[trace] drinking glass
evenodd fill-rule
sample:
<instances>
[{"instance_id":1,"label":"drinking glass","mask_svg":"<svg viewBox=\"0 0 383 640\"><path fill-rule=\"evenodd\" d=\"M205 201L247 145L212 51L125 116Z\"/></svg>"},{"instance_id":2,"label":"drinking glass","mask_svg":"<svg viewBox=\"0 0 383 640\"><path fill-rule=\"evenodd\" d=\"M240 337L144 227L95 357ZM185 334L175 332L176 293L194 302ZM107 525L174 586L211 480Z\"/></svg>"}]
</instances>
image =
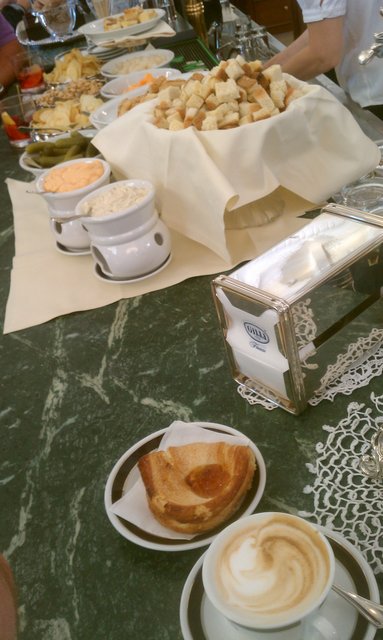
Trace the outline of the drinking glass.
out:
<instances>
[{"instance_id":1,"label":"drinking glass","mask_svg":"<svg viewBox=\"0 0 383 640\"><path fill-rule=\"evenodd\" d=\"M76 20L76 4L75 0L65 0L54 4L48 5L43 9L36 12L37 17L42 25L51 35L55 41L60 42L65 41L65 36L72 35Z\"/></svg>"},{"instance_id":2,"label":"drinking glass","mask_svg":"<svg viewBox=\"0 0 383 640\"><path fill-rule=\"evenodd\" d=\"M3 128L11 145L18 148L24 148L31 140L29 126L33 113L36 109L36 104L32 95L28 94L19 94L19 95L7 97L0 101L1 119Z\"/></svg>"},{"instance_id":3,"label":"drinking glass","mask_svg":"<svg viewBox=\"0 0 383 640\"><path fill-rule=\"evenodd\" d=\"M360 210L374 212L383 208L383 177L368 177L362 179L343 188L341 192L342 202L344 205Z\"/></svg>"},{"instance_id":4,"label":"drinking glass","mask_svg":"<svg viewBox=\"0 0 383 640\"><path fill-rule=\"evenodd\" d=\"M28 50L25 50L12 56L11 60L19 86L20 91L23 93L37 93L43 89L45 85L43 74L44 68L41 57Z\"/></svg>"},{"instance_id":5,"label":"drinking glass","mask_svg":"<svg viewBox=\"0 0 383 640\"><path fill-rule=\"evenodd\" d=\"M109 16L112 13L119 13L120 11L111 10L112 4L112 0L86 0L88 6L96 18L99 19Z\"/></svg>"},{"instance_id":6,"label":"drinking glass","mask_svg":"<svg viewBox=\"0 0 383 640\"><path fill-rule=\"evenodd\" d=\"M177 18L177 14L175 6L174 0L158 0L154 3L156 7L164 10L165 12L165 19L169 22L174 22ZM141 6L144 3L140 2Z\"/></svg>"}]
</instances>

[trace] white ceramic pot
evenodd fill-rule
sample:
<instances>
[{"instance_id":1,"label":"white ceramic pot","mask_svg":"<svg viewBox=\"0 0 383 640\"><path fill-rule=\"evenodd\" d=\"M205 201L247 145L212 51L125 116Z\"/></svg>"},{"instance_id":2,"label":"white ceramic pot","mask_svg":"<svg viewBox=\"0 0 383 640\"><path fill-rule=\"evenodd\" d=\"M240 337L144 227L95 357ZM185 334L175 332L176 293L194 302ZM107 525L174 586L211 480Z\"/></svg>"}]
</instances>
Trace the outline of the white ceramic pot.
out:
<instances>
[{"instance_id":1,"label":"white ceramic pot","mask_svg":"<svg viewBox=\"0 0 383 640\"><path fill-rule=\"evenodd\" d=\"M86 230L83 226L81 220L77 220L65 222L57 222L55 219L56 215L61 218L70 217L74 215L77 203L85 196L110 181L110 166L105 160L97 159L103 166L103 173L99 179L82 188L63 193L58 193L46 192L44 189L44 183L47 175L57 167L48 170L38 177L36 181L36 189L47 202L50 216L50 224L55 240L70 250L80 250L89 248L90 244L89 236ZM88 158L69 161L59 165L60 169L70 164L81 163L91 163L95 161L95 158Z\"/></svg>"},{"instance_id":2,"label":"white ceramic pot","mask_svg":"<svg viewBox=\"0 0 383 640\"><path fill-rule=\"evenodd\" d=\"M57 243L62 246L70 252L82 251L90 249L90 242L89 235L82 225L81 220L75 220L62 223L50 218L50 224L51 230Z\"/></svg>"},{"instance_id":3,"label":"white ceramic pot","mask_svg":"<svg viewBox=\"0 0 383 640\"><path fill-rule=\"evenodd\" d=\"M85 216L81 218L82 224L89 234L91 245L91 252L97 265L107 277L127 280L145 277L158 270L169 259L171 248L170 234L165 224L160 220L154 204L155 192L153 185L145 180L132 179L118 182L103 187L83 198L76 207L76 214L81 215L88 200L120 185L137 187L147 189L148 193L138 203L118 212L95 217L91 216Z\"/></svg>"}]
</instances>

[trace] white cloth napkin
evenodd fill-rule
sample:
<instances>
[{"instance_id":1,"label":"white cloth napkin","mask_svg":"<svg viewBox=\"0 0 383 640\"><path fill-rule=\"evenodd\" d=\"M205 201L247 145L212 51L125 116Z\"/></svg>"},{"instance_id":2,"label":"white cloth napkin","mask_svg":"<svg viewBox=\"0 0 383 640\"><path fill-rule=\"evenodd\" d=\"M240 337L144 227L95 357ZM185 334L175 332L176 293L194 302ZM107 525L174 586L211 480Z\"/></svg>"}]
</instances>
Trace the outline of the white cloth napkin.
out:
<instances>
[{"instance_id":1,"label":"white cloth napkin","mask_svg":"<svg viewBox=\"0 0 383 640\"><path fill-rule=\"evenodd\" d=\"M147 501L145 487L138 469L131 472L134 479L133 483L124 495L110 507L110 511L130 522L147 532L161 537L173 539L192 539L196 534L185 534L174 531L163 526L155 519L150 510ZM199 442L226 442L235 445L242 445L247 446L249 442L248 438L223 434L219 434L203 428L197 423L187 423L176 421L169 426L160 443L159 450L165 450L170 446L174 447Z\"/></svg>"},{"instance_id":2,"label":"white cloth napkin","mask_svg":"<svg viewBox=\"0 0 383 640\"><path fill-rule=\"evenodd\" d=\"M96 135L93 142L111 164L115 173L120 177L146 178L153 182L157 190L158 202L165 223L178 232L204 245L216 253L225 261L232 261L231 249L228 243L228 229L256 226L264 215L264 197L273 195L280 199L278 207L282 212L286 205L285 194L292 193L307 201L321 203L343 186L372 170L379 163L380 153L377 147L362 131L350 112L327 91L321 87L302 83L287 75L290 84L301 87L306 94L291 103L286 111L268 119L240 127L222 131L199 131L192 127L176 132L156 128L152 123L152 112L155 101L143 103L117 119ZM244 223L242 208L251 206L246 211L247 218Z\"/></svg>"},{"instance_id":3,"label":"white cloth napkin","mask_svg":"<svg viewBox=\"0 0 383 640\"><path fill-rule=\"evenodd\" d=\"M296 217L311 205L306 202L302 207L302 200L287 194L280 196L288 203L282 215L271 222L260 227L228 231L228 242L232 259L227 262L206 247L171 229L172 257L170 264L156 275L132 284L110 284L99 281L94 274L94 264L91 256L65 256L58 252L50 229L47 207L41 196L26 193L34 188L32 184L9 179L7 183L13 207L15 235L15 253L11 274L11 282L4 324L4 334L40 324L60 315L101 307L119 300L149 293L178 283L191 277L221 273L228 270L243 261L251 259L269 248L276 242L289 235L308 222Z\"/></svg>"}]
</instances>

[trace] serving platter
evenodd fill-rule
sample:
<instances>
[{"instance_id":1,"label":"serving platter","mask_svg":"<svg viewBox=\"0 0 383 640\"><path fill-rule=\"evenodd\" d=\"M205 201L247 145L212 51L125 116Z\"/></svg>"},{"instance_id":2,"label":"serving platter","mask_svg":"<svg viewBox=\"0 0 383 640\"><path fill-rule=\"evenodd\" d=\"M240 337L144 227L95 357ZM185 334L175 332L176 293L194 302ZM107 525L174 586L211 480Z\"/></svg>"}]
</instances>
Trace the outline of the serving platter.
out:
<instances>
[{"instance_id":1,"label":"serving platter","mask_svg":"<svg viewBox=\"0 0 383 640\"><path fill-rule=\"evenodd\" d=\"M142 86L126 94L121 95L113 99L109 100L102 105L89 115L89 120L93 127L99 130L104 128L118 118L118 108L121 102L122 102L128 98L132 98L140 95L144 95L147 91L149 87Z\"/></svg>"},{"instance_id":2,"label":"serving platter","mask_svg":"<svg viewBox=\"0 0 383 640\"><path fill-rule=\"evenodd\" d=\"M113 40L123 39L129 36L135 35L149 31L158 24L165 14L165 11L161 9L153 9L156 13L156 17L149 20L132 25L124 28L105 31L104 26L105 17L91 22L90 22L79 27L78 31L87 38L91 40L96 44ZM123 15L122 13L111 15L110 18L117 18Z\"/></svg>"},{"instance_id":3,"label":"serving platter","mask_svg":"<svg viewBox=\"0 0 383 640\"><path fill-rule=\"evenodd\" d=\"M166 428L152 434L141 440L124 453L114 466L107 480L104 495L104 503L107 515L112 525L123 537L140 546L151 549L173 552L193 549L208 545L221 530L235 520L253 513L263 494L266 481L266 467L261 453L256 445L249 439L248 446L253 450L256 460L256 468L252 484L241 506L229 520L212 530L196 536L189 540L180 538L159 536L144 530L113 513L111 506L116 502L131 488L139 477L139 472L137 466L138 461L143 455L155 450L159 447L161 440L167 429ZM199 422L198 426L218 434L224 434L243 438L244 436L241 432L231 427L214 423Z\"/></svg>"},{"instance_id":4,"label":"serving platter","mask_svg":"<svg viewBox=\"0 0 383 640\"><path fill-rule=\"evenodd\" d=\"M97 129L101 129L110 124L119 117L118 114L118 108L121 102L127 99L131 99L135 97L143 95L149 91L149 85L143 85L126 93L117 95L117 97L108 100L91 114L89 115L89 119L92 125ZM103 91L107 85L114 87L118 87L124 84L126 76L121 76L120 78L116 78L108 83L102 88L101 93L105 98ZM175 70L174 71L176 75L172 75L171 79L181 78L187 80L192 76L194 72L182 73ZM141 72L144 75L149 72L154 75L154 69ZM114 80L119 80L121 84L111 85ZM207 74L206 70L198 73Z\"/></svg>"},{"instance_id":5,"label":"serving platter","mask_svg":"<svg viewBox=\"0 0 383 640\"><path fill-rule=\"evenodd\" d=\"M71 34L60 36L60 40L56 39L52 36L38 40L30 40L26 31L25 26L22 20L16 26L15 34L20 44L24 46L43 46L60 45L71 42L83 37L83 34L76 30Z\"/></svg>"},{"instance_id":6,"label":"serving platter","mask_svg":"<svg viewBox=\"0 0 383 640\"><path fill-rule=\"evenodd\" d=\"M127 92L128 87L140 82L145 76L149 74L154 78L165 76L166 79L172 79L181 76L181 72L178 70L166 67L161 67L159 68L153 68L134 72L114 78L105 84L101 89L101 95L106 98L111 99L115 98L123 94L124 96L129 97L132 90ZM149 85L147 84L141 86L149 87Z\"/></svg>"},{"instance_id":7,"label":"serving platter","mask_svg":"<svg viewBox=\"0 0 383 640\"><path fill-rule=\"evenodd\" d=\"M125 54L105 63L101 68L100 72L104 77L113 78L125 75L134 71L140 71L144 70L147 71L151 68L158 68L167 66L175 56L173 51L165 49L146 49L146 50ZM132 63L132 66L138 64L138 59L160 57L160 62L156 64L152 60L149 67L143 69L138 67L130 72L118 71L119 67L123 62Z\"/></svg>"}]
</instances>

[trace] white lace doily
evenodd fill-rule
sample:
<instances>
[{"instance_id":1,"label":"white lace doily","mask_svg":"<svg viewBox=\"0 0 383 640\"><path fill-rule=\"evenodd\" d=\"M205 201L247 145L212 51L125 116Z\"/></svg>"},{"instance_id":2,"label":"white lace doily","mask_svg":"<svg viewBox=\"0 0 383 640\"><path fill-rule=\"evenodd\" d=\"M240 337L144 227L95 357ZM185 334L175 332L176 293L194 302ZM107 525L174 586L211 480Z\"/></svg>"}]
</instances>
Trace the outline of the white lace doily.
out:
<instances>
[{"instance_id":1,"label":"white lace doily","mask_svg":"<svg viewBox=\"0 0 383 640\"><path fill-rule=\"evenodd\" d=\"M361 456L369 452L372 436L381 428L383 417L383 396L370 395L374 407L354 402L350 403L347 409L347 416L341 420L337 426L323 425L323 431L327 433L327 440L316 444L317 460L306 465L308 469L315 477L312 484L304 487L304 493L312 496L313 504L312 511L300 511L298 515L312 520L318 524L340 533L350 542L358 547L376 574L383 572L383 529L382 506L382 482L364 477L359 468Z\"/></svg>"},{"instance_id":2,"label":"white lace doily","mask_svg":"<svg viewBox=\"0 0 383 640\"><path fill-rule=\"evenodd\" d=\"M312 406L316 406L323 400L333 401L337 394L349 395L357 388L367 386L372 378L381 375L383 371L383 329L373 328L368 337L361 337L355 342L350 344L346 353L338 355L335 363L328 366L327 370L321 380L319 389L307 402ZM236 390L250 405L259 404L268 410L276 409L277 405L252 389L240 384ZM302 332L304 329L306 339L314 334L314 326L312 322L305 322L309 317L306 313L302 313L302 322L295 325L302 326ZM317 365L310 365L308 356L301 368L309 368Z\"/></svg>"}]
</instances>

